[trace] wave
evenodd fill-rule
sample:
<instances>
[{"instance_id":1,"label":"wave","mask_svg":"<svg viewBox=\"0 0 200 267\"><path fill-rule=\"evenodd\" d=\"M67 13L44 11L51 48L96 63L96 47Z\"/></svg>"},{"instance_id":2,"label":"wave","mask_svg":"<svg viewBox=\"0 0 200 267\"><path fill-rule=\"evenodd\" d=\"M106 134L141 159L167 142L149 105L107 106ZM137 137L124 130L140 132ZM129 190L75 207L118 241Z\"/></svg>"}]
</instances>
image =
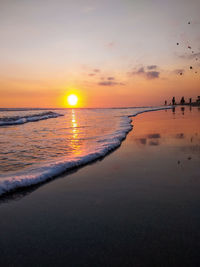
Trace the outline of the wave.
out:
<instances>
[{"instance_id":1,"label":"wave","mask_svg":"<svg viewBox=\"0 0 200 267\"><path fill-rule=\"evenodd\" d=\"M23 124L25 123L38 121L47 119L52 118L56 118L60 116L64 116L61 114L50 111L47 111L49 112L45 112L36 114L27 115L23 116L19 116L7 117L0 118L0 126L7 126Z\"/></svg>"},{"instance_id":2,"label":"wave","mask_svg":"<svg viewBox=\"0 0 200 267\"><path fill-rule=\"evenodd\" d=\"M126 136L133 126L131 125L132 119L129 117L133 117L145 112L153 111L170 108L172 107L160 107L158 108L153 108L140 111L124 116L120 116L120 121L119 128L113 133L106 136L99 140L95 149L86 155L79 157L77 157L70 161L63 158L56 161L50 162L42 166L38 166L37 168L27 170L22 173L12 175L3 176L5 177L0 176L0 195L17 190L17 189L45 182L67 171L80 167L104 157L111 152L121 145L122 141L126 138Z\"/></svg>"}]
</instances>

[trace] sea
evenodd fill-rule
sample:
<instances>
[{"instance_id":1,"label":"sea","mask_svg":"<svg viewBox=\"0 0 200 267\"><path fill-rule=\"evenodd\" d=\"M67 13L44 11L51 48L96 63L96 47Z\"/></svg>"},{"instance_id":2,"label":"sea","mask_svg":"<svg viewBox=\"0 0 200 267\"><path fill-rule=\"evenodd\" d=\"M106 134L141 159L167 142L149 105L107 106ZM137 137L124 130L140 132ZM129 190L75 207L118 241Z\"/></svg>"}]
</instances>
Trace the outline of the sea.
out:
<instances>
[{"instance_id":1,"label":"sea","mask_svg":"<svg viewBox=\"0 0 200 267\"><path fill-rule=\"evenodd\" d=\"M17 109L0 109L0 195L6 194L18 189L41 183L54 178L63 173L82 166L102 158L118 147L132 128L132 117L142 113L152 111L169 108L171 107L138 107L134 108L120 108L98 109L29 109L25 108Z\"/></svg>"}]
</instances>

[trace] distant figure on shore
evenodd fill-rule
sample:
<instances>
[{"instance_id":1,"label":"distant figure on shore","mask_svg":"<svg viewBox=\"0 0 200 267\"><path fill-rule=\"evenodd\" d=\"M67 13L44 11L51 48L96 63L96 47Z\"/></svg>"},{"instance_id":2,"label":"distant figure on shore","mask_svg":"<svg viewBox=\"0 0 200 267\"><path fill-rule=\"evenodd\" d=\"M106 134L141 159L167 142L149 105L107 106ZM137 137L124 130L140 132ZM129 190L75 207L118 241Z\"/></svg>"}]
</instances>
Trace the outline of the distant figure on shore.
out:
<instances>
[{"instance_id":1,"label":"distant figure on shore","mask_svg":"<svg viewBox=\"0 0 200 267\"><path fill-rule=\"evenodd\" d=\"M177 105L177 102L176 104L175 97L173 97L171 103L169 100L169 104L167 102L168 102L166 99L164 102L165 107L168 104L168 105L172 106L171 105L173 106L178 105L185 105L192 106L196 106L200 107L200 96L197 96L196 100L194 101L193 99L193 102L191 97L187 99L189 100L186 103L184 96L180 99L180 103L179 101Z\"/></svg>"},{"instance_id":2,"label":"distant figure on shore","mask_svg":"<svg viewBox=\"0 0 200 267\"><path fill-rule=\"evenodd\" d=\"M182 97L180 103L182 105L186 104L185 103L185 101L184 97Z\"/></svg>"}]
</instances>

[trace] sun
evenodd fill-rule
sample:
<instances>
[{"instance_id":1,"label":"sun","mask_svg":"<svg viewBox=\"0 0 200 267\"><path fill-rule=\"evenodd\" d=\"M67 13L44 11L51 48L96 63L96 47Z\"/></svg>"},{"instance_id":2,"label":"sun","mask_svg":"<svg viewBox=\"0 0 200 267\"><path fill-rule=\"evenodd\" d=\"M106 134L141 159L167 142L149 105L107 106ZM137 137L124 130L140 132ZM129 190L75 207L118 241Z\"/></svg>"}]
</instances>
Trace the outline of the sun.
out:
<instances>
[{"instance_id":1,"label":"sun","mask_svg":"<svg viewBox=\"0 0 200 267\"><path fill-rule=\"evenodd\" d=\"M75 106L76 105L78 101L78 97L74 94L72 94L67 97L67 101L70 106Z\"/></svg>"}]
</instances>

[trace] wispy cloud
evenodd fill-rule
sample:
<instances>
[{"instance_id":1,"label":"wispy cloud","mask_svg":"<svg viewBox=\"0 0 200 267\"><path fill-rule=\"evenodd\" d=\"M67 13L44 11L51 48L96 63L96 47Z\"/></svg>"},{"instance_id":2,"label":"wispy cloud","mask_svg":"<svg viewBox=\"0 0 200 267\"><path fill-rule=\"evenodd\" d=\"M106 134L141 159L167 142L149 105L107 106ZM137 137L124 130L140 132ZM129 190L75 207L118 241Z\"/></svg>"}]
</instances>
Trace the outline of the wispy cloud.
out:
<instances>
[{"instance_id":1,"label":"wispy cloud","mask_svg":"<svg viewBox=\"0 0 200 267\"><path fill-rule=\"evenodd\" d=\"M147 70L145 70L145 67L140 67L140 68L128 73L128 74L133 76L135 75L139 75L145 77L147 79L152 80L150 79L155 79L159 78L160 74L160 72L158 71L150 71L150 70L159 68L157 66L157 65L151 65L146 67Z\"/></svg>"},{"instance_id":2,"label":"wispy cloud","mask_svg":"<svg viewBox=\"0 0 200 267\"><path fill-rule=\"evenodd\" d=\"M196 53L188 54L184 54L178 55L179 58L191 60L191 59L195 59L200 60L200 52Z\"/></svg>"},{"instance_id":3,"label":"wispy cloud","mask_svg":"<svg viewBox=\"0 0 200 267\"><path fill-rule=\"evenodd\" d=\"M93 71L97 73L100 72L100 69L93 69Z\"/></svg>"},{"instance_id":4,"label":"wispy cloud","mask_svg":"<svg viewBox=\"0 0 200 267\"><path fill-rule=\"evenodd\" d=\"M152 79L159 78L160 72L156 71L148 71L150 72L146 72L146 76L148 79Z\"/></svg>"},{"instance_id":5,"label":"wispy cloud","mask_svg":"<svg viewBox=\"0 0 200 267\"><path fill-rule=\"evenodd\" d=\"M116 79L113 77L109 77L108 76L107 80L111 81Z\"/></svg>"},{"instance_id":6,"label":"wispy cloud","mask_svg":"<svg viewBox=\"0 0 200 267\"><path fill-rule=\"evenodd\" d=\"M147 69L150 70L157 69L157 65L151 65L147 66Z\"/></svg>"},{"instance_id":7,"label":"wispy cloud","mask_svg":"<svg viewBox=\"0 0 200 267\"><path fill-rule=\"evenodd\" d=\"M107 81L100 81L98 84L98 85L103 86L116 86L117 85L124 86L125 84L121 82L118 82L106 80Z\"/></svg>"},{"instance_id":8,"label":"wispy cloud","mask_svg":"<svg viewBox=\"0 0 200 267\"><path fill-rule=\"evenodd\" d=\"M100 74L101 70L96 68L96 69L91 70L88 74L88 76L92 77L98 75L99 72Z\"/></svg>"}]
</instances>

